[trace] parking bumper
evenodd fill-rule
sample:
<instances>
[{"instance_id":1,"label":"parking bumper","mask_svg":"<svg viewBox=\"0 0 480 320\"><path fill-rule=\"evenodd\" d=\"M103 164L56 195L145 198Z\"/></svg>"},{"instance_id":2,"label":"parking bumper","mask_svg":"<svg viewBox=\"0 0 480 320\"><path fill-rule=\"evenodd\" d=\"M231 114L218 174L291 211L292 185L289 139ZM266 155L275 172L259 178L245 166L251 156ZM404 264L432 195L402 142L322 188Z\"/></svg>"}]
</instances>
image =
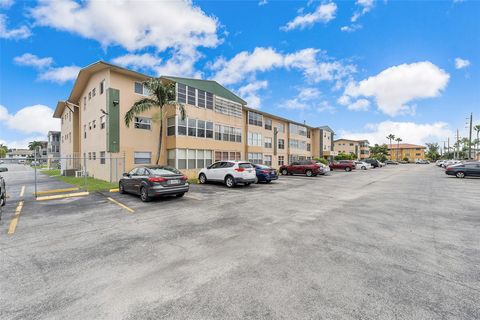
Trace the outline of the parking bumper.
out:
<instances>
[{"instance_id":1,"label":"parking bumper","mask_svg":"<svg viewBox=\"0 0 480 320\"><path fill-rule=\"evenodd\" d=\"M174 194L184 193L189 191L189 186L190 185L186 184L185 185L177 186L172 186L166 187L158 186L150 188L148 194L150 196L156 196Z\"/></svg>"}]
</instances>

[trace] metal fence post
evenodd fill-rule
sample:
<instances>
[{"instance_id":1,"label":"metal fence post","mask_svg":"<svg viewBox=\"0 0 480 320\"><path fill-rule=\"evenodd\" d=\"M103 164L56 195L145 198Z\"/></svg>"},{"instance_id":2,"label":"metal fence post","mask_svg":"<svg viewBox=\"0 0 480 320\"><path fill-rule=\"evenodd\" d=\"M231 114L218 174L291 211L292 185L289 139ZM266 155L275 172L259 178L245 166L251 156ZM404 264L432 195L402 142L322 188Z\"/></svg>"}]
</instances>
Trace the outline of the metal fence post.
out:
<instances>
[{"instance_id":1,"label":"metal fence post","mask_svg":"<svg viewBox=\"0 0 480 320\"><path fill-rule=\"evenodd\" d=\"M37 162L36 153L36 149L35 147L34 156L35 165L34 168L34 181L35 187L34 185L35 193L35 199L37 199Z\"/></svg>"},{"instance_id":2,"label":"metal fence post","mask_svg":"<svg viewBox=\"0 0 480 320\"><path fill-rule=\"evenodd\" d=\"M84 158L84 168L83 172L84 176L84 187L86 190L87 186L87 161L85 160L87 160L84 156L83 160Z\"/></svg>"}]
</instances>

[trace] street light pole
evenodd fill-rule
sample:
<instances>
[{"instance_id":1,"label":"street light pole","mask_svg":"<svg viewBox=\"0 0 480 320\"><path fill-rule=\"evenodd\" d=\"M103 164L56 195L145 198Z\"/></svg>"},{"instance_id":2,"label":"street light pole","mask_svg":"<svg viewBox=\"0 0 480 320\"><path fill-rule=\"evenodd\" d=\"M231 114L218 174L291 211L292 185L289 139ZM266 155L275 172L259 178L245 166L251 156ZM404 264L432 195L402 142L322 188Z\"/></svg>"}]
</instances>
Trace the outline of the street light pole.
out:
<instances>
[{"instance_id":1,"label":"street light pole","mask_svg":"<svg viewBox=\"0 0 480 320\"><path fill-rule=\"evenodd\" d=\"M470 161L471 157L471 151L472 147L471 149L472 143L472 127L473 113L471 113L470 117L470 121L469 138L469 158L468 158Z\"/></svg>"}]
</instances>

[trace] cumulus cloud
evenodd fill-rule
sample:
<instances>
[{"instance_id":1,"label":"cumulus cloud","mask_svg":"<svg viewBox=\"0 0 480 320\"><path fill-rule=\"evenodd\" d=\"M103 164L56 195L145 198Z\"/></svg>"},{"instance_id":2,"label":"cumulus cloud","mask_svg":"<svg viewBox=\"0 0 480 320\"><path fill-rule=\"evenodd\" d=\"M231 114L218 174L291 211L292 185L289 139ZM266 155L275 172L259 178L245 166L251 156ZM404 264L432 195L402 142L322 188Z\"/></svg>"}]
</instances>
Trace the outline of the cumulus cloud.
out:
<instances>
[{"instance_id":1,"label":"cumulus cloud","mask_svg":"<svg viewBox=\"0 0 480 320\"><path fill-rule=\"evenodd\" d=\"M14 62L20 65L33 67L39 71L38 77L40 80L49 81L57 83L62 84L68 81L75 80L81 68L74 65L70 66L58 67L53 67L54 61L55 60L51 57L40 58L34 54L28 53L23 54L14 58Z\"/></svg>"},{"instance_id":2,"label":"cumulus cloud","mask_svg":"<svg viewBox=\"0 0 480 320\"><path fill-rule=\"evenodd\" d=\"M340 137L358 140L367 139L372 144L380 144L387 143L386 135L392 133L397 137L402 138L402 143L420 144L424 144L428 142L436 142L444 140L446 137L453 136L453 131L449 128L447 123L443 122L425 123L422 124L413 122L401 122L385 121L374 124L368 124L363 132L356 132L345 130L340 130L339 135Z\"/></svg>"},{"instance_id":3,"label":"cumulus cloud","mask_svg":"<svg viewBox=\"0 0 480 320\"><path fill-rule=\"evenodd\" d=\"M351 19L352 22L356 22L361 16L367 13L373 8L374 4L374 0L357 0L356 3L356 5L360 8L354 14Z\"/></svg>"},{"instance_id":4,"label":"cumulus cloud","mask_svg":"<svg viewBox=\"0 0 480 320\"><path fill-rule=\"evenodd\" d=\"M52 57L39 58L39 57L30 53L25 53L24 55L18 56L14 58L14 62L20 65L26 66L30 66L36 68L42 69L43 68L49 67L52 65L54 61Z\"/></svg>"},{"instance_id":5,"label":"cumulus cloud","mask_svg":"<svg viewBox=\"0 0 480 320\"><path fill-rule=\"evenodd\" d=\"M156 67L161 64L161 59L149 53L142 54L128 54L121 56L112 59L112 63L128 68L131 68L137 70L148 69L152 69Z\"/></svg>"},{"instance_id":6,"label":"cumulus cloud","mask_svg":"<svg viewBox=\"0 0 480 320\"><path fill-rule=\"evenodd\" d=\"M279 107L290 110L301 110L299 111L308 110L314 110L318 112L335 112L335 108L327 101L321 101L321 92L317 88L311 87L302 87L298 89L298 93L296 97L287 100Z\"/></svg>"},{"instance_id":7,"label":"cumulus cloud","mask_svg":"<svg viewBox=\"0 0 480 320\"><path fill-rule=\"evenodd\" d=\"M342 81L349 78L356 70L355 66L327 58L324 52L318 49L310 48L300 50L292 53L286 54L281 53L272 48L257 47L252 52L242 51L229 60L222 58L217 59L210 68L216 72L214 78L221 83L226 84L231 84L238 83L249 78L255 78L256 73L261 72L265 72L277 68L293 69L301 71L308 82L332 81Z\"/></svg>"},{"instance_id":8,"label":"cumulus cloud","mask_svg":"<svg viewBox=\"0 0 480 320\"><path fill-rule=\"evenodd\" d=\"M357 111L366 111L368 110L371 102L365 99L360 99L356 101L347 105L348 110Z\"/></svg>"},{"instance_id":9,"label":"cumulus cloud","mask_svg":"<svg viewBox=\"0 0 480 320\"><path fill-rule=\"evenodd\" d=\"M267 0L260 0L258 3L259 6L263 6L269 3L268 2Z\"/></svg>"},{"instance_id":10,"label":"cumulus cloud","mask_svg":"<svg viewBox=\"0 0 480 320\"><path fill-rule=\"evenodd\" d=\"M252 108L259 109L261 106L261 99L258 93L259 90L265 89L269 86L267 81L254 81L238 89L237 93L246 101L247 101L248 106Z\"/></svg>"},{"instance_id":11,"label":"cumulus cloud","mask_svg":"<svg viewBox=\"0 0 480 320\"><path fill-rule=\"evenodd\" d=\"M362 97L372 98L375 100L379 110L387 115L394 116L400 114L414 113L415 107L407 104L414 100L437 97L446 88L450 75L430 62L426 61L416 63L399 65L388 68L376 75L368 78L357 83L351 82L346 88L344 92L344 96L338 100L345 102Z\"/></svg>"},{"instance_id":12,"label":"cumulus cloud","mask_svg":"<svg viewBox=\"0 0 480 320\"><path fill-rule=\"evenodd\" d=\"M458 69L462 69L470 66L470 61L466 59L463 59L458 57L456 58L455 59L455 68Z\"/></svg>"},{"instance_id":13,"label":"cumulus cloud","mask_svg":"<svg viewBox=\"0 0 480 320\"><path fill-rule=\"evenodd\" d=\"M303 29L312 26L317 23L327 23L335 18L335 16L337 9L337 5L332 2L324 3L319 5L314 12L302 15L296 16L293 20L289 21L286 25L281 27L281 30L285 31L289 31L295 29Z\"/></svg>"},{"instance_id":14,"label":"cumulus cloud","mask_svg":"<svg viewBox=\"0 0 480 320\"><path fill-rule=\"evenodd\" d=\"M31 36L32 35L31 31L28 27L24 25L17 28L12 29L8 29L7 24L7 16L3 14L0 14L0 38L6 39L19 40L27 38Z\"/></svg>"},{"instance_id":15,"label":"cumulus cloud","mask_svg":"<svg viewBox=\"0 0 480 320\"><path fill-rule=\"evenodd\" d=\"M362 28L362 25L358 24L353 24L349 26L343 26L339 29L343 32L354 32Z\"/></svg>"},{"instance_id":16,"label":"cumulus cloud","mask_svg":"<svg viewBox=\"0 0 480 320\"><path fill-rule=\"evenodd\" d=\"M60 123L59 119L54 119L53 114L54 110L44 105L38 105L28 106L21 109L14 113L10 113L6 107L0 105L0 120L9 128L13 130L25 133L34 133L47 134L51 130L60 130Z\"/></svg>"}]
</instances>

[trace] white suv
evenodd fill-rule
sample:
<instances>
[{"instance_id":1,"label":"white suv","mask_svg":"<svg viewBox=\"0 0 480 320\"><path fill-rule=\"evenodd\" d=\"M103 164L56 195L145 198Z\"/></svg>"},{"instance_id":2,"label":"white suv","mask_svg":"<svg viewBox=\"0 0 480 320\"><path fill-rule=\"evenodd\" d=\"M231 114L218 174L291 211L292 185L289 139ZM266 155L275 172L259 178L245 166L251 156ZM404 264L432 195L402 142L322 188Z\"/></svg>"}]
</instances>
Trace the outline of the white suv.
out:
<instances>
[{"instance_id":1,"label":"white suv","mask_svg":"<svg viewBox=\"0 0 480 320\"><path fill-rule=\"evenodd\" d=\"M240 161L220 161L214 163L208 167L200 170L198 178L200 183L203 184L209 181L220 181L224 182L226 186L230 188L235 186L238 183L242 183L247 186L256 181L256 171L252 164L248 162Z\"/></svg>"}]
</instances>

